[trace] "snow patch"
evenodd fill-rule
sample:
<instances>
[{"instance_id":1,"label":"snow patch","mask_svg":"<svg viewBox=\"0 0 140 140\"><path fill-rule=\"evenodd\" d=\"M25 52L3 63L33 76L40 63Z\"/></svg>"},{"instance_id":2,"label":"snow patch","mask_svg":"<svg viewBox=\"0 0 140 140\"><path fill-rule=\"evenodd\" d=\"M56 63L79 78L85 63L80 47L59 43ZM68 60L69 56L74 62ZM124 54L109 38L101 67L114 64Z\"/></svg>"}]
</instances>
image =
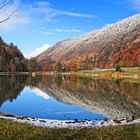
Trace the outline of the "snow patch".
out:
<instances>
[{"instance_id":1,"label":"snow patch","mask_svg":"<svg viewBox=\"0 0 140 140\"><path fill-rule=\"evenodd\" d=\"M33 58L37 56L47 50L50 46L49 44L44 44L44 45L34 50L28 55L26 56L28 59Z\"/></svg>"},{"instance_id":2,"label":"snow patch","mask_svg":"<svg viewBox=\"0 0 140 140\"><path fill-rule=\"evenodd\" d=\"M116 119L112 120L114 119L103 120L97 121L99 120L91 120L93 121L87 120L82 120L84 121L76 120L57 120L41 119L25 117L20 117L12 115L8 115L1 113L0 114L0 119L4 119L13 121L22 123L26 123L36 126L38 126L52 128L69 128L69 129L85 127L91 128L96 127L105 127L109 126L124 125L128 125L140 123L140 118L139 118L135 120L130 119L132 118L120 119Z\"/></svg>"}]
</instances>

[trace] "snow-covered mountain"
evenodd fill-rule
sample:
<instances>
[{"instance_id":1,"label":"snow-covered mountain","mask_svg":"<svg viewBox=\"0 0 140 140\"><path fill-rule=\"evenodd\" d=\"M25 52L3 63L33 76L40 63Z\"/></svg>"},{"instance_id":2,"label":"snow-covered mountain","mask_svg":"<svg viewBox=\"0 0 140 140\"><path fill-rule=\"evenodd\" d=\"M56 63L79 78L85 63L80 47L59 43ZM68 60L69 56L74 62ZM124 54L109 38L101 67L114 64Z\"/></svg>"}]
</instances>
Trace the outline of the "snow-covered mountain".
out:
<instances>
[{"instance_id":1,"label":"snow-covered mountain","mask_svg":"<svg viewBox=\"0 0 140 140\"><path fill-rule=\"evenodd\" d=\"M37 56L48 49L50 46L49 44L45 44L40 47L34 50L28 55L25 57L29 58L29 59Z\"/></svg>"},{"instance_id":2,"label":"snow-covered mountain","mask_svg":"<svg viewBox=\"0 0 140 140\"><path fill-rule=\"evenodd\" d=\"M92 68L112 68L119 62L122 67L130 67L139 66L140 64L140 13L135 15L127 18L114 24L109 25L101 29L96 30L81 36L77 38L69 39L64 40L57 43L52 47L42 53L36 57L36 59L40 64L44 65L45 63L50 66L51 63L52 67L56 62L60 61L63 64L69 69L70 69L70 65L73 59L77 60L80 68L78 69L86 69L92 65Z\"/></svg>"}]
</instances>

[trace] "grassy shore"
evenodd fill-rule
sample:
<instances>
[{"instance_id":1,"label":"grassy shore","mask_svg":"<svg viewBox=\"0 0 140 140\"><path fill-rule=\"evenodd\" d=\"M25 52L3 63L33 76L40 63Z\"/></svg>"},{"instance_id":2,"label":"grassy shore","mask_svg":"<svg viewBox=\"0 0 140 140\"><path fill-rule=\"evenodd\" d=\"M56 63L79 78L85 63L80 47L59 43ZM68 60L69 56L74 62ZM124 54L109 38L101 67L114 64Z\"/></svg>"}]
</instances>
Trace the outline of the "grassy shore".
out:
<instances>
[{"instance_id":1,"label":"grassy shore","mask_svg":"<svg viewBox=\"0 0 140 140\"><path fill-rule=\"evenodd\" d=\"M89 70L85 70L73 72L67 71L69 72L37 72L36 75L59 75L57 74L66 75L75 75L85 77L93 77L103 79L140 79L140 67L135 67L131 68L122 68L122 72L116 72L115 69L101 69Z\"/></svg>"},{"instance_id":2,"label":"grassy shore","mask_svg":"<svg viewBox=\"0 0 140 140\"><path fill-rule=\"evenodd\" d=\"M122 70L122 72L116 72L115 69L101 69L87 70L83 70L74 72L70 71L64 72L56 72L54 71L46 72L40 71L42 72L0 72L0 75L30 75L34 77L38 75L61 75L59 74L64 75L75 75L85 77L93 77L103 79L140 79L140 67L129 67L131 68L127 67L129 68L121 68Z\"/></svg>"},{"instance_id":3,"label":"grassy shore","mask_svg":"<svg viewBox=\"0 0 140 140\"><path fill-rule=\"evenodd\" d=\"M140 124L135 125L123 126L108 127L96 128L87 128L69 129L53 129L49 128L37 127L27 124L17 123L18 122L13 122L6 120L0 119L0 140L140 140Z\"/></svg>"}]
</instances>

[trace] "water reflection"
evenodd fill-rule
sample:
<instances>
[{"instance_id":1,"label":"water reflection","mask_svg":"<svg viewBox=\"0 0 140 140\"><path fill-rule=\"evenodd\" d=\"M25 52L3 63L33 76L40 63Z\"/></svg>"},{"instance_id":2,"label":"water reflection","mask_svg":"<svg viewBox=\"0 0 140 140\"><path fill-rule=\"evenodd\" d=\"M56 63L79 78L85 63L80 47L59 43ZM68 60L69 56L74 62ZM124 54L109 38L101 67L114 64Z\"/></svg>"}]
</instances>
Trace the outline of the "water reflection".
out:
<instances>
[{"instance_id":1,"label":"water reflection","mask_svg":"<svg viewBox=\"0 0 140 140\"><path fill-rule=\"evenodd\" d=\"M24 89L25 83L25 79L23 77L15 76L17 77L13 76L0 76L0 107L6 100L10 100L11 102L15 99L16 99L19 94L20 96L21 91Z\"/></svg>"},{"instance_id":2,"label":"water reflection","mask_svg":"<svg viewBox=\"0 0 140 140\"><path fill-rule=\"evenodd\" d=\"M69 105L73 106L74 105L79 106L84 109L85 109L90 112L98 113L115 118L118 117L118 118L123 117L136 115L140 114L140 82L138 81L111 80L102 80L90 78L79 78L75 76L41 76L37 77L21 76L1 76L0 79L0 106L8 100L12 101L11 102L19 96L24 88L25 86L29 91L29 86L35 94L47 100L55 99L60 102ZM55 109L55 111L50 113L51 116L54 112L56 116L57 115L61 116L61 114L65 115L70 114L78 114L79 110L70 111L62 110L56 111ZM46 109L47 113L50 111ZM64 105L63 108L65 108ZM26 105L26 100L25 103Z\"/></svg>"},{"instance_id":3,"label":"water reflection","mask_svg":"<svg viewBox=\"0 0 140 140\"><path fill-rule=\"evenodd\" d=\"M42 85L40 88L51 96L52 96L58 100L65 103L70 104L78 105L92 112L95 112L102 113L109 116L114 117L120 117L136 115L140 113L140 83L130 81L128 82L123 81L103 80L94 79L86 78L79 78L75 76L69 76L71 77L66 76L68 77L58 77L52 78L48 77L48 79L43 78L42 81Z\"/></svg>"}]
</instances>

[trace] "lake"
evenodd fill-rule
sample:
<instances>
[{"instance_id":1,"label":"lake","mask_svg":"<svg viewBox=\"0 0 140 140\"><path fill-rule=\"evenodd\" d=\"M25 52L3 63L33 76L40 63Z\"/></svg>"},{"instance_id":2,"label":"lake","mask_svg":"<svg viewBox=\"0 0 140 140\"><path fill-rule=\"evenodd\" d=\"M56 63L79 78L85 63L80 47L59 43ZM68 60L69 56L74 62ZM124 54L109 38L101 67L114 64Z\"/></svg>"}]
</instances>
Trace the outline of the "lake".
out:
<instances>
[{"instance_id":1,"label":"lake","mask_svg":"<svg viewBox=\"0 0 140 140\"><path fill-rule=\"evenodd\" d=\"M137 116L140 114L140 81L124 80L104 80L92 78L84 78L76 76L39 76L35 77L27 76L17 76L11 75L13 76L0 76L0 112L21 116L26 116L34 118L50 119L65 120L69 120L73 119L84 120L86 119L91 120L102 120L108 118L117 118Z\"/></svg>"}]
</instances>

